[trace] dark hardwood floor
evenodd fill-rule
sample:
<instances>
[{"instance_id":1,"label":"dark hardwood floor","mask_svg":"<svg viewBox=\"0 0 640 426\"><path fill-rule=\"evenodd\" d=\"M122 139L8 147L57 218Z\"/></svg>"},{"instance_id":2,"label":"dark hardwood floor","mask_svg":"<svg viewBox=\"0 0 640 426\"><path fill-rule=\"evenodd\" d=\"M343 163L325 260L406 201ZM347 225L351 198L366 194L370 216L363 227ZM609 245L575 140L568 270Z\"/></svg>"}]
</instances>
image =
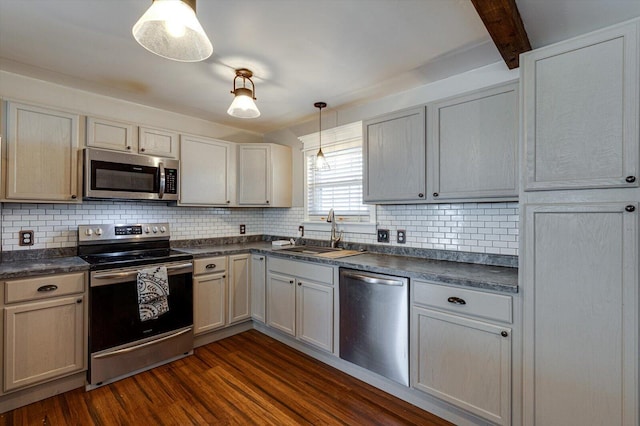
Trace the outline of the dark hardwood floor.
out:
<instances>
[{"instance_id":1,"label":"dark hardwood floor","mask_svg":"<svg viewBox=\"0 0 640 426\"><path fill-rule=\"evenodd\" d=\"M79 389L38 402L0 415L0 423L10 425L282 425L450 425L446 421L364 383L307 356L267 336L253 330L196 349L194 355L97 389L89 392Z\"/></svg>"}]
</instances>

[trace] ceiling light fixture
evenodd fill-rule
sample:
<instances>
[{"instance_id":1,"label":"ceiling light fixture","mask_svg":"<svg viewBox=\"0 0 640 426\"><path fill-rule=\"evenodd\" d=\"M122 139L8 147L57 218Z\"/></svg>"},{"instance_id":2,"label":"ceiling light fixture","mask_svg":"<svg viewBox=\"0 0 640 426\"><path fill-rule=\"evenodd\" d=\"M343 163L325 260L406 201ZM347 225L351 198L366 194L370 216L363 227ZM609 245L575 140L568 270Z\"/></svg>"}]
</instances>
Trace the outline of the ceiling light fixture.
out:
<instances>
[{"instance_id":1,"label":"ceiling light fixture","mask_svg":"<svg viewBox=\"0 0 640 426\"><path fill-rule=\"evenodd\" d=\"M234 99L227 112L230 115L239 118L256 118L260 116L260 112L257 107L254 100L258 99L255 96L255 85L251 78L253 75L251 71L243 68L244 69L237 69L233 84L233 90L230 92L235 95ZM242 87L236 87L236 81L238 78L242 78ZM246 79L251 83L251 89L246 87Z\"/></svg>"},{"instance_id":2,"label":"ceiling light fixture","mask_svg":"<svg viewBox=\"0 0 640 426\"><path fill-rule=\"evenodd\" d=\"M330 166L326 159L322 150L321 142L322 120L321 122L322 112L321 114L322 109L328 105L324 102L317 102L313 105L319 109L319 150L316 155L315 168L318 170L330 170Z\"/></svg>"},{"instance_id":3,"label":"ceiling light fixture","mask_svg":"<svg viewBox=\"0 0 640 426\"><path fill-rule=\"evenodd\" d=\"M213 47L196 16L196 0L152 0L152 4L149 8L136 23L132 29L132 33L137 42L147 50L164 58L184 62L197 62L208 58L213 53Z\"/></svg>"}]
</instances>

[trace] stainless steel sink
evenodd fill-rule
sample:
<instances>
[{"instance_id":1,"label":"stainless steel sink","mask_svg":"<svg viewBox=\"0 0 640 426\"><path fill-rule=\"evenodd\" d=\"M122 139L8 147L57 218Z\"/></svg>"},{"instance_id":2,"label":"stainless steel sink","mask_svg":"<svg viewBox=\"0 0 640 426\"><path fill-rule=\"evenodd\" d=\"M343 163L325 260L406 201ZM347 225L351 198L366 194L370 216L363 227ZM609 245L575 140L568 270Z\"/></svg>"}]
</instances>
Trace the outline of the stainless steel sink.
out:
<instances>
[{"instance_id":1,"label":"stainless steel sink","mask_svg":"<svg viewBox=\"0 0 640 426\"><path fill-rule=\"evenodd\" d=\"M340 251L344 249L338 248L325 247L317 246L313 246L305 245L303 246L295 246L288 248L284 248L280 250L284 251L293 252L299 253L310 254L319 254Z\"/></svg>"}]
</instances>

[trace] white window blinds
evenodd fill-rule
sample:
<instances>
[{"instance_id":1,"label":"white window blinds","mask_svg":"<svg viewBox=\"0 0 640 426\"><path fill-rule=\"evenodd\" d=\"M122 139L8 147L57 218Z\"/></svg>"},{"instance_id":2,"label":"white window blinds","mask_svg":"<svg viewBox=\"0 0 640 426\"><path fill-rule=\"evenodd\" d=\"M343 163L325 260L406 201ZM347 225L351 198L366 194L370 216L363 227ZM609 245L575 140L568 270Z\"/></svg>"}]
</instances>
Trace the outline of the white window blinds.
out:
<instances>
[{"instance_id":1,"label":"white window blinds","mask_svg":"<svg viewBox=\"0 0 640 426\"><path fill-rule=\"evenodd\" d=\"M330 166L330 170L317 170L314 166L317 149L305 150L307 187L307 214L309 220L320 220L328 214L329 210L333 208L335 213L342 221L357 222L370 222L370 206L362 204L362 147L361 140L353 141L346 143L338 143L327 147L323 147L323 151Z\"/></svg>"}]
</instances>

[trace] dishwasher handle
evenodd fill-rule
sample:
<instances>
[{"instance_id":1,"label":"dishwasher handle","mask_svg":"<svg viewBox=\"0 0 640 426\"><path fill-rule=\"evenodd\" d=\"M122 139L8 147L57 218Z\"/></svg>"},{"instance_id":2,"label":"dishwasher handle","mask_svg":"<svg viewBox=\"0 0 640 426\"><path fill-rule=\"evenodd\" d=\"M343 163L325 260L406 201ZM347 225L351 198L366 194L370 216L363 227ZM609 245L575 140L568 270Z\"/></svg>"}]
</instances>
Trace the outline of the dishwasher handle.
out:
<instances>
[{"instance_id":1,"label":"dishwasher handle","mask_svg":"<svg viewBox=\"0 0 640 426\"><path fill-rule=\"evenodd\" d=\"M376 284L392 286L404 286L404 281L380 278L367 275L348 272L343 272L343 276L368 283L369 284Z\"/></svg>"}]
</instances>

